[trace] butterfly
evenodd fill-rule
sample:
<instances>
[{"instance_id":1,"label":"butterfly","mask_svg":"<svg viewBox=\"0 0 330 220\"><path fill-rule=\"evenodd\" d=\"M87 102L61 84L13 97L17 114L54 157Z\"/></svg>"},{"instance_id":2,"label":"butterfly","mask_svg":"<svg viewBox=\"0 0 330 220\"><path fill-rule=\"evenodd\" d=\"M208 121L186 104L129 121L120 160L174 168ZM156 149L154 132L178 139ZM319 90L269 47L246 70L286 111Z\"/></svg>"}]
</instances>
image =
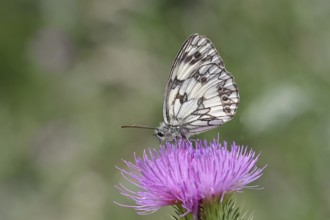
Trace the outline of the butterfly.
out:
<instances>
[{"instance_id":1,"label":"butterfly","mask_svg":"<svg viewBox=\"0 0 330 220\"><path fill-rule=\"evenodd\" d=\"M165 94L163 104L163 121L160 126L154 129L154 135L162 141L172 141L178 139L187 139L191 136L197 134L213 129L231 120L236 113L240 100L238 88L231 73L226 70L224 63L217 51L209 39L205 36L197 34L192 34L184 43L175 59L171 69L170 76L165 90ZM151 127L133 125L121 127L125 128L130 127L151 129Z\"/></svg>"}]
</instances>

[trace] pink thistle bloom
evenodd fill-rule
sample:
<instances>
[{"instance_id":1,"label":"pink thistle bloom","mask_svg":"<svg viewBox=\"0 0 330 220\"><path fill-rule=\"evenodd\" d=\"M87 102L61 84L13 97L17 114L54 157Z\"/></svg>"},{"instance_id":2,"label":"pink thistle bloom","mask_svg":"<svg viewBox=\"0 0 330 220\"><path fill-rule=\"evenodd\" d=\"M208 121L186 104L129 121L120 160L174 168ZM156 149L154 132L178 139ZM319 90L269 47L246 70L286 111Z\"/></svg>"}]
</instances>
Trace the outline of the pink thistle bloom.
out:
<instances>
[{"instance_id":1,"label":"pink thistle bloom","mask_svg":"<svg viewBox=\"0 0 330 220\"><path fill-rule=\"evenodd\" d=\"M259 156L255 152L244 147L240 147L233 143L229 150L225 141L222 145L217 139L209 143L206 141L197 141L193 143L183 140L176 143L167 143L158 150L149 150L144 152L142 157L135 156L135 163L124 161L129 169L120 169L124 178L137 187L137 190L131 190L125 187L121 184L117 187L123 195L128 197L135 201L136 205L121 205L123 206L135 208L139 214L148 214L156 211L163 206L174 205L178 205L182 207L186 210L185 214L190 213L196 216L200 202L216 198L221 202L228 193L240 191L245 188L252 188L256 186L246 186L260 177L264 168L257 168L256 163Z\"/></svg>"}]
</instances>

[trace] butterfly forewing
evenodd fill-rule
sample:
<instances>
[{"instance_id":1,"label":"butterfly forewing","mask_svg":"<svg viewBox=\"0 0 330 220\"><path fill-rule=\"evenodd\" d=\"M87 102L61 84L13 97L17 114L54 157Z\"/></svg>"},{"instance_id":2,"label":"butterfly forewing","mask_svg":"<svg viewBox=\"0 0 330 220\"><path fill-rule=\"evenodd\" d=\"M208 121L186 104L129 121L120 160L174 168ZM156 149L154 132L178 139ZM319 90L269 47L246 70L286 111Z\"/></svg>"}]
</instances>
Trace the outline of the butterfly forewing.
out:
<instances>
[{"instance_id":1,"label":"butterfly forewing","mask_svg":"<svg viewBox=\"0 0 330 220\"><path fill-rule=\"evenodd\" d=\"M187 132L186 136L199 133L216 127L230 120L235 115L239 102L239 95L237 86L231 74L225 69L224 64L217 51L210 41L205 36L194 34L188 38L183 45L176 58L172 67L169 81L166 88L163 106L164 123L173 126L180 126Z\"/></svg>"}]
</instances>

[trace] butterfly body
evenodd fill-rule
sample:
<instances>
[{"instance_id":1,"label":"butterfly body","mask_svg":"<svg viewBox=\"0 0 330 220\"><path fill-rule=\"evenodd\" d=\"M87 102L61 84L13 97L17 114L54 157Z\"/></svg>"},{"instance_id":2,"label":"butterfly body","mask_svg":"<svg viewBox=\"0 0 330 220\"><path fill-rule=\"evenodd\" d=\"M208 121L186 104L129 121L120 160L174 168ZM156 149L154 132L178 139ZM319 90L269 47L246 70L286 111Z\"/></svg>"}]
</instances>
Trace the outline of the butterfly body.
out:
<instances>
[{"instance_id":1,"label":"butterfly body","mask_svg":"<svg viewBox=\"0 0 330 220\"><path fill-rule=\"evenodd\" d=\"M240 98L237 86L232 75L226 69L223 61L215 48L209 39L205 36L197 34L192 34L184 43L174 61L166 88L163 104L163 116L164 120L154 132L155 136L162 141L171 141L182 138L187 139L191 136L217 127L231 120L236 113Z\"/></svg>"}]
</instances>

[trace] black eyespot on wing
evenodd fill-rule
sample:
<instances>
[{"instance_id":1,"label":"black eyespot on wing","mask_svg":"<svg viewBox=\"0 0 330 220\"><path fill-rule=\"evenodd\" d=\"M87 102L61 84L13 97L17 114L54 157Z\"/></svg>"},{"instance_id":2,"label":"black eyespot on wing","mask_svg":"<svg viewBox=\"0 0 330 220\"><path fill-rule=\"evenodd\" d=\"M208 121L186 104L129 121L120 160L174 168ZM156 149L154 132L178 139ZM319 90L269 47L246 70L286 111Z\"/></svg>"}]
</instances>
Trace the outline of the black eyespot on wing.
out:
<instances>
[{"instance_id":1,"label":"black eyespot on wing","mask_svg":"<svg viewBox=\"0 0 330 220\"><path fill-rule=\"evenodd\" d=\"M220 96L222 103L227 103L229 100L228 96L226 94L222 94L224 95L221 95L221 98Z\"/></svg>"},{"instance_id":2,"label":"black eyespot on wing","mask_svg":"<svg viewBox=\"0 0 330 220\"><path fill-rule=\"evenodd\" d=\"M201 77L200 80L200 81L203 85L207 80L207 78L205 77Z\"/></svg>"},{"instance_id":3,"label":"black eyespot on wing","mask_svg":"<svg viewBox=\"0 0 330 220\"><path fill-rule=\"evenodd\" d=\"M223 108L225 113L228 115L232 114L231 113L231 111L230 106L226 105L227 106L223 106L225 107Z\"/></svg>"}]
</instances>

